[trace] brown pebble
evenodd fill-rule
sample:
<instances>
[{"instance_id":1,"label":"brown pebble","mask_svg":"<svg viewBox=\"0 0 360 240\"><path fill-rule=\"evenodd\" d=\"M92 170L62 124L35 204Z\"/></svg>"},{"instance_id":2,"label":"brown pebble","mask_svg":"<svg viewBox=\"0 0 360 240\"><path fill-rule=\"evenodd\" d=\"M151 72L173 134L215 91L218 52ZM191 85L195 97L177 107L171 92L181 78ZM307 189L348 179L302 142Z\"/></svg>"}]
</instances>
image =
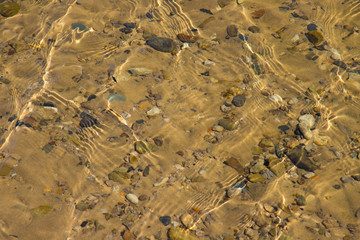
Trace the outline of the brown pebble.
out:
<instances>
[{"instance_id":1,"label":"brown pebble","mask_svg":"<svg viewBox=\"0 0 360 240\"><path fill-rule=\"evenodd\" d=\"M229 25L227 28L227 33L229 37L236 37L238 33L238 30L236 26L234 25Z\"/></svg>"},{"instance_id":2,"label":"brown pebble","mask_svg":"<svg viewBox=\"0 0 360 240\"><path fill-rule=\"evenodd\" d=\"M177 35L178 39L182 42L192 43L197 42L195 41L199 38L196 36L183 34L181 33Z\"/></svg>"},{"instance_id":3,"label":"brown pebble","mask_svg":"<svg viewBox=\"0 0 360 240\"><path fill-rule=\"evenodd\" d=\"M137 198L141 201L146 201L148 198L148 196L144 194L141 195Z\"/></svg>"},{"instance_id":4,"label":"brown pebble","mask_svg":"<svg viewBox=\"0 0 360 240\"><path fill-rule=\"evenodd\" d=\"M254 12L251 13L251 15L253 19L257 19L261 18L264 14L265 13L265 9L261 9L259 10L258 10Z\"/></svg>"},{"instance_id":5,"label":"brown pebble","mask_svg":"<svg viewBox=\"0 0 360 240\"><path fill-rule=\"evenodd\" d=\"M176 154L178 154L180 156L184 156L184 152L181 150L177 151Z\"/></svg>"},{"instance_id":6,"label":"brown pebble","mask_svg":"<svg viewBox=\"0 0 360 240\"><path fill-rule=\"evenodd\" d=\"M135 239L132 234L129 230L125 230L122 234L122 238L125 240L135 240Z\"/></svg>"}]
</instances>

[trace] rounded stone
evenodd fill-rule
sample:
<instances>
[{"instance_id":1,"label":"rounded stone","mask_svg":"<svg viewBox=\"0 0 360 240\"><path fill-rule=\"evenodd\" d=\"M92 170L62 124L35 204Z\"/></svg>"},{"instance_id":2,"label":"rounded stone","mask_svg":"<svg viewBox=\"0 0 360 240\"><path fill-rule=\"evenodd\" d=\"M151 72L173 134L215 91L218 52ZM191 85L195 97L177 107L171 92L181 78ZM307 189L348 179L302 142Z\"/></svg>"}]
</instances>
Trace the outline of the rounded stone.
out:
<instances>
[{"instance_id":1,"label":"rounded stone","mask_svg":"<svg viewBox=\"0 0 360 240\"><path fill-rule=\"evenodd\" d=\"M175 50L176 48L176 44L172 39L166 38L155 37L147 41L146 40L146 44L158 51L165 52L171 52Z\"/></svg>"},{"instance_id":2,"label":"rounded stone","mask_svg":"<svg viewBox=\"0 0 360 240\"><path fill-rule=\"evenodd\" d=\"M137 196L134 194L130 193L126 195L127 201L128 199L131 203L135 204L138 204L139 200Z\"/></svg>"},{"instance_id":3,"label":"rounded stone","mask_svg":"<svg viewBox=\"0 0 360 240\"><path fill-rule=\"evenodd\" d=\"M234 96L232 102L233 105L237 107L239 107L243 106L246 100L245 96L241 94Z\"/></svg>"}]
</instances>

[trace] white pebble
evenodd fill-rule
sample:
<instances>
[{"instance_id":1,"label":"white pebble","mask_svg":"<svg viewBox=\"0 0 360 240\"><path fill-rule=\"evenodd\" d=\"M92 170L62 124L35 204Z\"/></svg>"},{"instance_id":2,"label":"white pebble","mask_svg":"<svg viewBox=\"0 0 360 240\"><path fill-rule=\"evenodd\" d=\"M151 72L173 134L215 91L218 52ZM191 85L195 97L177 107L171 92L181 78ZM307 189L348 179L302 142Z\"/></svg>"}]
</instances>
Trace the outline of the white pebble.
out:
<instances>
[{"instance_id":1,"label":"white pebble","mask_svg":"<svg viewBox=\"0 0 360 240\"><path fill-rule=\"evenodd\" d=\"M137 204L139 202L138 197L134 194L129 193L129 194L126 195L127 200L128 200L132 203Z\"/></svg>"},{"instance_id":2,"label":"white pebble","mask_svg":"<svg viewBox=\"0 0 360 240\"><path fill-rule=\"evenodd\" d=\"M160 113L161 113L161 109L159 109L159 108L155 106L152 108L148 111L147 110L147 115L150 116L154 116Z\"/></svg>"},{"instance_id":3,"label":"white pebble","mask_svg":"<svg viewBox=\"0 0 360 240\"><path fill-rule=\"evenodd\" d=\"M162 185L168 181L169 179L170 178L166 177L164 178L159 182L153 184L154 188L155 187Z\"/></svg>"}]
</instances>

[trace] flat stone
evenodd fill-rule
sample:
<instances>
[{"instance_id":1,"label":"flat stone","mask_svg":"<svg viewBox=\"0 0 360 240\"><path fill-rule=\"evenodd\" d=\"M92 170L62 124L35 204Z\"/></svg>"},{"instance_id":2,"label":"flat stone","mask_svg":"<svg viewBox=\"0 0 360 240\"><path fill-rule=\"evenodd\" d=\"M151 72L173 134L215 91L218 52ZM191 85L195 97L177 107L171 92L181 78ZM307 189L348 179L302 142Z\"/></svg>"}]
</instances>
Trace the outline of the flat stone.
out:
<instances>
[{"instance_id":1,"label":"flat stone","mask_svg":"<svg viewBox=\"0 0 360 240\"><path fill-rule=\"evenodd\" d=\"M306 200L304 196L302 195L298 195L295 200L296 204L299 206L305 206L306 204Z\"/></svg>"},{"instance_id":2,"label":"flat stone","mask_svg":"<svg viewBox=\"0 0 360 240\"><path fill-rule=\"evenodd\" d=\"M0 164L0 176L6 176L10 174L11 168L8 164L5 164L1 166Z\"/></svg>"},{"instance_id":3,"label":"flat stone","mask_svg":"<svg viewBox=\"0 0 360 240\"><path fill-rule=\"evenodd\" d=\"M280 162L275 165L271 167L270 168L271 171L278 177L282 175L285 171L285 165L281 162Z\"/></svg>"},{"instance_id":4,"label":"flat stone","mask_svg":"<svg viewBox=\"0 0 360 240\"><path fill-rule=\"evenodd\" d=\"M51 212L52 208L51 206L43 205L40 206L35 208L32 208L30 211L33 217L43 217L49 213Z\"/></svg>"},{"instance_id":5,"label":"flat stone","mask_svg":"<svg viewBox=\"0 0 360 240\"><path fill-rule=\"evenodd\" d=\"M259 142L259 146L262 147L274 147L274 144L272 140L268 138L264 138Z\"/></svg>"},{"instance_id":6,"label":"flat stone","mask_svg":"<svg viewBox=\"0 0 360 240\"><path fill-rule=\"evenodd\" d=\"M299 168L303 169L307 171L312 172L317 169L320 168L312 162L306 155L305 149L303 149L301 145L298 145L298 146L291 150L287 155L290 159L293 164Z\"/></svg>"},{"instance_id":7,"label":"flat stone","mask_svg":"<svg viewBox=\"0 0 360 240\"><path fill-rule=\"evenodd\" d=\"M139 75L148 75L152 73L153 71L153 70L145 68L139 67L136 67L132 68L128 69L128 70L131 74L136 76Z\"/></svg>"},{"instance_id":8,"label":"flat stone","mask_svg":"<svg viewBox=\"0 0 360 240\"><path fill-rule=\"evenodd\" d=\"M165 52L171 52L175 50L176 48L176 44L172 39L166 38L156 37L146 41L146 44L158 51Z\"/></svg>"},{"instance_id":9,"label":"flat stone","mask_svg":"<svg viewBox=\"0 0 360 240\"><path fill-rule=\"evenodd\" d=\"M147 116L153 116L157 115L161 113L161 109L159 109L159 108L155 106L153 107L148 111L146 112Z\"/></svg>"},{"instance_id":10,"label":"flat stone","mask_svg":"<svg viewBox=\"0 0 360 240\"><path fill-rule=\"evenodd\" d=\"M256 183L260 182L264 182L266 179L260 174L254 173L256 174L252 174L248 175L248 178L250 182Z\"/></svg>"},{"instance_id":11,"label":"flat stone","mask_svg":"<svg viewBox=\"0 0 360 240\"><path fill-rule=\"evenodd\" d=\"M224 163L229 166L235 169L239 174L243 174L244 172L244 168L236 158L231 157L224 162Z\"/></svg>"},{"instance_id":12,"label":"flat stone","mask_svg":"<svg viewBox=\"0 0 360 240\"><path fill-rule=\"evenodd\" d=\"M234 130L238 127L238 123L236 123L228 119L221 119L218 121L218 125L222 126L225 129L230 131Z\"/></svg>"},{"instance_id":13,"label":"flat stone","mask_svg":"<svg viewBox=\"0 0 360 240\"><path fill-rule=\"evenodd\" d=\"M125 229L122 233L122 236L123 240L135 240L134 236L133 235L130 231L126 229L126 231Z\"/></svg>"}]
</instances>

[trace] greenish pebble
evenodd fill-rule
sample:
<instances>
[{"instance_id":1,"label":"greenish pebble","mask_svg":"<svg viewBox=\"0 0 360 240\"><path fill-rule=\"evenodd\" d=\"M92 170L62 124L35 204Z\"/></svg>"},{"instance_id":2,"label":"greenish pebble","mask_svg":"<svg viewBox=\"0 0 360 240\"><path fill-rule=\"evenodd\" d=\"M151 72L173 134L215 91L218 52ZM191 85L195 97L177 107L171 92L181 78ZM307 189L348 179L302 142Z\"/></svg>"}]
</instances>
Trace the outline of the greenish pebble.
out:
<instances>
[{"instance_id":1,"label":"greenish pebble","mask_svg":"<svg viewBox=\"0 0 360 240\"><path fill-rule=\"evenodd\" d=\"M285 166L282 162L278 162L277 164L270 167L270 170L278 177L282 175L285 171Z\"/></svg>"},{"instance_id":2,"label":"greenish pebble","mask_svg":"<svg viewBox=\"0 0 360 240\"><path fill-rule=\"evenodd\" d=\"M80 23L73 23L72 22L71 27L74 31L76 28L79 28L80 31L82 31L86 30L86 26L84 24Z\"/></svg>"},{"instance_id":3,"label":"greenish pebble","mask_svg":"<svg viewBox=\"0 0 360 240\"><path fill-rule=\"evenodd\" d=\"M107 99L109 102L118 101L126 101L126 97L124 95L120 94L110 94Z\"/></svg>"},{"instance_id":4,"label":"greenish pebble","mask_svg":"<svg viewBox=\"0 0 360 240\"><path fill-rule=\"evenodd\" d=\"M25 206L19 204L17 204L11 207L14 209L25 210Z\"/></svg>"},{"instance_id":5,"label":"greenish pebble","mask_svg":"<svg viewBox=\"0 0 360 240\"><path fill-rule=\"evenodd\" d=\"M110 173L108 175L109 180L110 180L121 183L122 184L126 184L126 179L129 179L129 177L127 173L126 174L126 169L125 167L125 172L121 169L123 168L116 168Z\"/></svg>"},{"instance_id":6,"label":"greenish pebble","mask_svg":"<svg viewBox=\"0 0 360 240\"><path fill-rule=\"evenodd\" d=\"M183 229L179 227L175 227L177 228L170 228L168 232L168 235L171 240L197 240L199 239L190 233L190 232Z\"/></svg>"},{"instance_id":7,"label":"greenish pebble","mask_svg":"<svg viewBox=\"0 0 360 240\"><path fill-rule=\"evenodd\" d=\"M249 181L255 183L260 182L264 182L266 179L260 174L252 174L248 175L248 177Z\"/></svg>"},{"instance_id":8,"label":"greenish pebble","mask_svg":"<svg viewBox=\"0 0 360 240\"><path fill-rule=\"evenodd\" d=\"M50 153L54 147L53 145L47 144L41 149L47 153Z\"/></svg>"},{"instance_id":9,"label":"greenish pebble","mask_svg":"<svg viewBox=\"0 0 360 240\"><path fill-rule=\"evenodd\" d=\"M320 32L313 30L315 31L311 31L305 34L309 41L315 46L319 45L324 39L322 34Z\"/></svg>"},{"instance_id":10,"label":"greenish pebble","mask_svg":"<svg viewBox=\"0 0 360 240\"><path fill-rule=\"evenodd\" d=\"M251 150L252 150L252 154L255 155L261 155L259 154L263 153L263 149L262 148L258 146L253 146Z\"/></svg>"},{"instance_id":11,"label":"greenish pebble","mask_svg":"<svg viewBox=\"0 0 360 240\"><path fill-rule=\"evenodd\" d=\"M296 204L299 206L305 206L306 204L306 200L304 196L302 195L297 195L296 199L295 200Z\"/></svg>"},{"instance_id":12,"label":"greenish pebble","mask_svg":"<svg viewBox=\"0 0 360 240\"><path fill-rule=\"evenodd\" d=\"M148 166L146 166L143 172L143 176L145 177L149 175L150 167Z\"/></svg>"},{"instance_id":13,"label":"greenish pebble","mask_svg":"<svg viewBox=\"0 0 360 240\"><path fill-rule=\"evenodd\" d=\"M218 5L222 8L223 8L227 5L234 1L235 0L218 0Z\"/></svg>"},{"instance_id":14,"label":"greenish pebble","mask_svg":"<svg viewBox=\"0 0 360 240\"><path fill-rule=\"evenodd\" d=\"M238 124L228 119L221 119L218 121L218 125L222 126L225 129L230 131L235 130L238 126Z\"/></svg>"},{"instance_id":15,"label":"greenish pebble","mask_svg":"<svg viewBox=\"0 0 360 240\"><path fill-rule=\"evenodd\" d=\"M268 138L264 138L260 141L259 146L262 147L274 147L274 144L272 140Z\"/></svg>"},{"instance_id":16,"label":"greenish pebble","mask_svg":"<svg viewBox=\"0 0 360 240\"><path fill-rule=\"evenodd\" d=\"M52 209L52 207L50 207L52 206L42 205L36 208L31 209L30 211L33 217L43 217L49 213Z\"/></svg>"},{"instance_id":17,"label":"greenish pebble","mask_svg":"<svg viewBox=\"0 0 360 240\"><path fill-rule=\"evenodd\" d=\"M76 204L75 208L80 211L84 211L88 209L90 205L89 204L89 203L82 201L83 202L78 202L80 203Z\"/></svg>"},{"instance_id":18,"label":"greenish pebble","mask_svg":"<svg viewBox=\"0 0 360 240\"><path fill-rule=\"evenodd\" d=\"M5 2L0 4L0 14L4 17L10 17L15 15L19 12L20 8L20 5L16 3L12 2Z\"/></svg>"},{"instance_id":19,"label":"greenish pebble","mask_svg":"<svg viewBox=\"0 0 360 240\"><path fill-rule=\"evenodd\" d=\"M10 174L11 168L8 164L4 164L0 169L0 176L6 176Z\"/></svg>"},{"instance_id":20,"label":"greenish pebble","mask_svg":"<svg viewBox=\"0 0 360 240\"><path fill-rule=\"evenodd\" d=\"M155 146L153 146L145 141L138 141L136 142L135 143L135 149L138 153L142 154L147 152L151 152L156 150Z\"/></svg>"}]
</instances>

